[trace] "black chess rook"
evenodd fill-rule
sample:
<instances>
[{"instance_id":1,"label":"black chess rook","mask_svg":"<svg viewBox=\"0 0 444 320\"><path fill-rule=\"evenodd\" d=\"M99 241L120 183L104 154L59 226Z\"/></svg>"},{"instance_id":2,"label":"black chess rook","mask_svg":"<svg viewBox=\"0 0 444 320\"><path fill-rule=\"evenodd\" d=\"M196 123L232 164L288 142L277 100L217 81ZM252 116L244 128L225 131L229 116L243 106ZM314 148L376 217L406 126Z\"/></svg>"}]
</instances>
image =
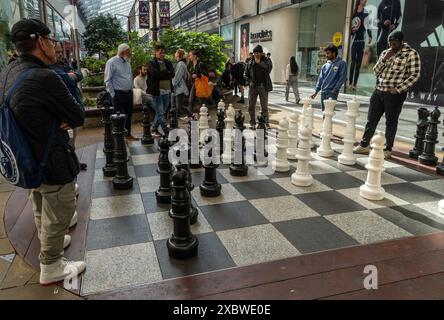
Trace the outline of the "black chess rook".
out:
<instances>
[{"instance_id":1,"label":"black chess rook","mask_svg":"<svg viewBox=\"0 0 444 320\"><path fill-rule=\"evenodd\" d=\"M112 130L112 125L111 116L113 112L109 102L105 101L101 107L100 105L100 109L102 116L102 122L104 126L104 147L103 151L105 155L106 163L102 170L105 177L115 177L117 169L113 159L114 155L114 146Z\"/></svg>"},{"instance_id":2,"label":"black chess rook","mask_svg":"<svg viewBox=\"0 0 444 320\"><path fill-rule=\"evenodd\" d=\"M219 136L219 144L220 156L221 154L221 157L224 152L224 144L223 140L224 136L224 131L226 128L225 117L226 119L226 113L224 109L222 108L221 107L218 111L217 116L216 131L218 132Z\"/></svg>"},{"instance_id":3,"label":"black chess rook","mask_svg":"<svg viewBox=\"0 0 444 320\"><path fill-rule=\"evenodd\" d=\"M245 117L240 109L236 114L235 119L236 129L234 146L234 159L232 164L229 169L232 176L239 177L243 177L248 175L248 167L246 164L245 154L246 146L246 142L243 132L245 129L244 123ZM238 158L240 154L240 159Z\"/></svg>"},{"instance_id":4,"label":"black chess rook","mask_svg":"<svg viewBox=\"0 0 444 320\"><path fill-rule=\"evenodd\" d=\"M158 168L158 172L160 176L160 185L159 189L155 192L157 202L161 204L171 204L171 183L172 165L169 160L170 143L167 136L163 135L158 143L159 147L159 153Z\"/></svg>"},{"instance_id":5,"label":"black chess rook","mask_svg":"<svg viewBox=\"0 0 444 320\"><path fill-rule=\"evenodd\" d=\"M430 114L430 119L426 135L424 142L424 150L422 154L419 158L419 163L429 166L436 166L438 162L438 159L435 154L436 145L438 142L438 128L439 120L441 113L438 107L435 107L434 111Z\"/></svg>"},{"instance_id":6,"label":"black chess rook","mask_svg":"<svg viewBox=\"0 0 444 320\"><path fill-rule=\"evenodd\" d=\"M193 258L197 254L199 242L197 238L191 233L190 220L190 209L191 197L188 188L188 172L180 165L178 165L172 177L172 194L171 199L172 207L168 215L173 219L174 229L172 237L167 240L167 246L170 258L171 257L178 260L185 260Z\"/></svg>"},{"instance_id":7,"label":"black chess rook","mask_svg":"<svg viewBox=\"0 0 444 320\"><path fill-rule=\"evenodd\" d=\"M208 162L204 161L205 174L205 178L203 183L200 187L200 191L202 196L211 198L212 197L217 197L221 195L222 188L221 184L217 180L217 168L220 167L211 160L213 155L211 148L208 152L209 157ZM209 143L213 140L213 136L207 136L205 139L205 148L207 148Z\"/></svg>"},{"instance_id":8,"label":"black chess rook","mask_svg":"<svg viewBox=\"0 0 444 320\"><path fill-rule=\"evenodd\" d=\"M428 118L430 114L430 112L425 108L419 108L418 110L418 114L417 129L415 137L415 144L414 149L409 152L409 156L410 158L418 160L419 156L423 153L424 145L424 141L426 134L428 126Z\"/></svg>"},{"instance_id":9,"label":"black chess rook","mask_svg":"<svg viewBox=\"0 0 444 320\"><path fill-rule=\"evenodd\" d=\"M141 140L141 144L144 146L153 146L155 141L151 133L151 119L149 105L144 103L143 108L143 119L142 123L143 131L143 135Z\"/></svg>"},{"instance_id":10,"label":"black chess rook","mask_svg":"<svg viewBox=\"0 0 444 320\"><path fill-rule=\"evenodd\" d=\"M127 116L119 112L113 115L112 114L111 119L113 127L112 133L114 138L114 155L113 160L116 166L116 173L113 180L113 185L116 190L127 190L132 188L134 179L130 176L128 172L128 168L127 164L129 160L127 152L126 145L123 137L127 134L127 130L125 128L125 124Z\"/></svg>"}]
</instances>

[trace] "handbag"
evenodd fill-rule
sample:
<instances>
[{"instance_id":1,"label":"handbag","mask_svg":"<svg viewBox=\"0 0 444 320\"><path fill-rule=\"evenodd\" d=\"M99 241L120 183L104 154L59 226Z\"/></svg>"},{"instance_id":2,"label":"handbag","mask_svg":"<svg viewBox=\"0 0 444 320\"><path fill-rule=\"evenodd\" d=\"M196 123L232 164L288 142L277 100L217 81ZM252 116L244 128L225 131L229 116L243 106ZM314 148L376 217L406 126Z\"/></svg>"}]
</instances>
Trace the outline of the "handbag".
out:
<instances>
[{"instance_id":1,"label":"handbag","mask_svg":"<svg viewBox=\"0 0 444 320\"><path fill-rule=\"evenodd\" d=\"M196 97L201 98L209 98L212 94L212 89L209 83L209 80L207 76L201 75L202 76L198 78L197 77L195 81Z\"/></svg>"}]
</instances>

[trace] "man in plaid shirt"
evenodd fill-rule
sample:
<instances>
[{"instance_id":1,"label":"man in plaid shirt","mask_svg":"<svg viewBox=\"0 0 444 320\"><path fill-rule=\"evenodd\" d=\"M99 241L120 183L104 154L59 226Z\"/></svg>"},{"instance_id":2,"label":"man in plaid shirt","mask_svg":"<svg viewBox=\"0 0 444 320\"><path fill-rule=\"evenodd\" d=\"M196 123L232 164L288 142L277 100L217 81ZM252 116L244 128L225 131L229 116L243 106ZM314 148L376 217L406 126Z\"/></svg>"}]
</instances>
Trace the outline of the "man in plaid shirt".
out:
<instances>
[{"instance_id":1,"label":"man in plaid shirt","mask_svg":"<svg viewBox=\"0 0 444 320\"><path fill-rule=\"evenodd\" d=\"M398 122L407 93L420 78L421 72L421 61L418 52L404 42L404 34L398 31L391 34L389 37L390 48L384 51L381 56L374 69L376 75L378 80L376 89L371 98L368 113L368 119L363 138L359 146L355 148L354 153L359 154L368 154L370 142L374 135L379 122L384 112L386 116L386 137L387 141L384 153L386 160L390 158L398 127Z\"/></svg>"}]
</instances>

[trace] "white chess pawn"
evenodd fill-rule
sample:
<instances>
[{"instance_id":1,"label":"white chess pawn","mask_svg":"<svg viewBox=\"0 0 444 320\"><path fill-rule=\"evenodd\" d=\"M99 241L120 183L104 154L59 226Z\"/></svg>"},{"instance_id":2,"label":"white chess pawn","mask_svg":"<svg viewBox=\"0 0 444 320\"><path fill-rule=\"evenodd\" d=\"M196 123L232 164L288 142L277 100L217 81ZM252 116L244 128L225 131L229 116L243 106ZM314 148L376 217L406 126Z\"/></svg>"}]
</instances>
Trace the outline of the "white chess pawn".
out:
<instances>
[{"instance_id":1,"label":"white chess pawn","mask_svg":"<svg viewBox=\"0 0 444 320\"><path fill-rule=\"evenodd\" d=\"M298 112L294 112L290 117L289 122L289 128L288 132L289 142L289 146L287 152L287 158L290 160L296 160L298 141L298 135L299 127L298 129L299 118L300 114Z\"/></svg>"},{"instance_id":2,"label":"white chess pawn","mask_svg":"<svg viewBox=\"0 0 444 320\"><path fill-rule=\"evenodd\" d=\"M342 154L338 157L338 161L340 164L347 165L351 166L356 164L356 156L353 152L354 144L356 140L356 120L359 116L359 111L360 103L354 99L347 102L348 109L346 113L347 121L346 131L343 139L344 147Z\"/></svg>"},{"instance_id":3,"label":"white chess pawn","mask_svg":"<svg viewBox=\"0 0 444 320\"><path fill-rule=\"evenodd\" d=\"M305 125L303 126L307 125L310 129L312 134L310 136L310 149L313 149L315 146L313 139L313 136L312 136L314 128L314 109L310 104L310 106L307 110L307 116L305 119Z\"/></svg>"},{"instance_id":4,"label":"white chess pawn","mask_svg":"<svg viewBox=\"0 0 444 320\"><path fill-rule=\"evenodd\" d=\"M225 111L225 106L226 106L225 102L223 100L219 100L221 101L218 103L218 109L224 109Z\"/></svg>"},{"instance_id":5,"label":"white chess pawn","mask_svg":"<svg viewBox=\"0 0 444 320\"><path fill-rule=\"evenodd\" d=\"M443 214L444 216L444 200L443 200L439 202L439 210L440 214Z\"/></svg>"},{"instance_id":6,"label":"white chess pawn","mask_svg":"<svg viewBox=\"0 0 444 320\"><path fill-rule=\"evenodd\" d=\"M334 156L334 151L332 148L331 143L333 123L333 117L335 114L334 109L337 103L337 101L331 98L324 101L325 108L324 113L324 117L323 126L321 134L322 139L321 146L317 149L317 153L319 157L329 158Z\"/></svg>"},{"instance_id":7,"label":"white chess pawn","mask_svg":"<svg viewBox=\"0 0 444 320\"><path fill-rule=\"evenodd\" d=\"M224 145L224 152L222 156L222 160L224 164L226 164L230 165L232 163L233 151L232 153L233 145L233 129L235 120L235 110L231 104L230 104L227 110L225 124L226 122L226 128L224 131L224 139L223 137Z\"/></svg>"},{"instance_id":8,"label":"white chess pawn","mask_svg":"<svg viewBox=\"0 0 444 320\"><path fill-rule=\"evenodd\" d=\"M303 187L307 187L313 185L313 178L310 172L309 164L312 159L311 155L310 142L310 138L312 134L312 130L307 125L299 130L299 141L297 157L298 162L296 172L292 175L291 180L294 185Z\"/></svg>"},{"instance_id":9,"label":"white chess pawn","mask_svg":"<svg viewBox=\"0 0 444 320\"><path fill-rule=\"evenodd\" d=\"M205 132L209 127L208 109L205 104L203 104L200 110L199 126L200 132L200 142L202 146L204 144Z\"/></svg>"},{"instance_id":10,"label":"white chess pawn","mask_svg":"<svg viewBox=\"0 0 444 320\"><path fill-rule=\"evenodd\" d=\"M372 140L372 152L370 153L369 162L366 167L368 174L366 182L360 189L360 196L368 200L377 201L382 201L385 197L385 191L382 187L381 179L384 168L384 153L383 151L386 141L385 137L383 133L379 132Z\"/></svg>"},{"instance_id":11,"label":"white chess pawn","mask_svg":"<svg viewBox=\"0 0 444 320\"><path fill-rule=\"evenodd\" d=\"M273 161L272 166L273 169L278 172L286 172L290 171L290 165L287 159L287 151L289 144L289 137L288 135L289 123L285 117L279 123L278 132L278 136L276 142L276 146L277 150L276 159Z\"/></svg>"}]
</instances>

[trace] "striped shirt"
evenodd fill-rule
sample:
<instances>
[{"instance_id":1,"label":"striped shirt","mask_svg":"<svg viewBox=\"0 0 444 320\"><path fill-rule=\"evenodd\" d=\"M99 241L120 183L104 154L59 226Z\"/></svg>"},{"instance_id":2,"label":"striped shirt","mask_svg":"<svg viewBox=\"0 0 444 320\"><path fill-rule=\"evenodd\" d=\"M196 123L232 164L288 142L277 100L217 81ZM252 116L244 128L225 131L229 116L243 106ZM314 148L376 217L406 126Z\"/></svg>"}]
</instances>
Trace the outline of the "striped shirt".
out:
<instances>
[{"instance_id":1,"label":"striped shirt","mask_svg":"<svg viewBox=\"0 0 444 320\"><path fill-rule=\"evenodd\" d=\"M386 92L394 88L400 93L408 92L420 78L421 74L421 60L418 52L408 45L409 44L404 43L402 48L393 56L385 62L383 60L390 50L390 49L384 51L381 56L374 69L374 71L378 79L377 89Z\"/></svg>"}]
</instances>

